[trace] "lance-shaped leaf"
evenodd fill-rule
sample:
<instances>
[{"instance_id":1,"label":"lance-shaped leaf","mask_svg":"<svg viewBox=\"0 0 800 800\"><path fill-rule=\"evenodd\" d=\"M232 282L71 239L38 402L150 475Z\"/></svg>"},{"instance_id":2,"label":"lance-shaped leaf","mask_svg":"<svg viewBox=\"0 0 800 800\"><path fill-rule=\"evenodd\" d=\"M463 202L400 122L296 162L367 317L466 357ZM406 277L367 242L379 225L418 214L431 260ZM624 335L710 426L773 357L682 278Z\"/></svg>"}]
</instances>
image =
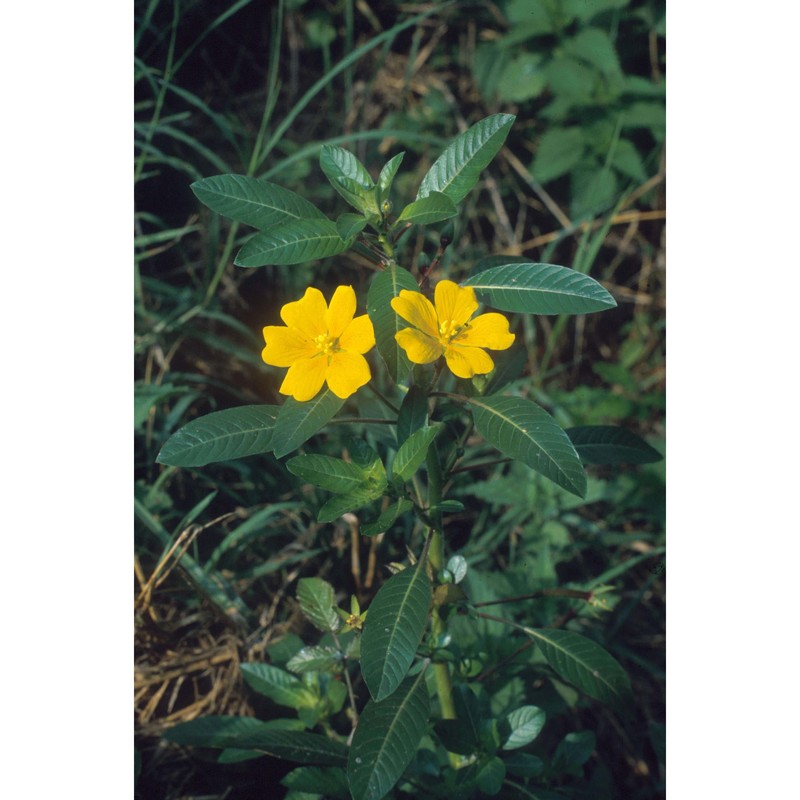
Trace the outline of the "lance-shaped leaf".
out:
<instances>
[{"instance_id":1,"label":"lance-shaped leaf","mask_svg":"<svg viewBox=\"0 0 800 800\"><path fill-rule=\"evenodd\" d=\"M416 199L426 197L433 192L441 192L448 196L454 203L460 202L477 183L480 173L490 162L501 148L515 119L514 115L498 114L483 119L458 136L445 150L432 166L422 181Z\"/></svg>"},{"instance_id":2,"label":"lance-shaped leaf","mask_svg":"<svg viewBox=\"0 0 800 800\"><path fill-rule=\"evenodd\" d=\"M397 224L410 223L423 225L448 219L456 216L458 212L455 203L446 195L440 192L431 192L429 195L411 203L403 209L397 220Z\"/></svg>"},{"instance_id":3,"label":"lance-shaped leaf","mask_svg":"<svg viewBox=\"0 0 800 800\"><path fill-rule=\"evenodd\" d=\"M193 183L190 187L199 200L212 210L230 219L262 229L293 219L325 219L325 215L311 203L292 191L266 181L242 175L229 174L210 177Z\"/></svg>"},{"instance_id":4,"label":"lance-shaped leaf","mask_svg":"<svg viewBox=\"0 0 800 800\"><path fill-rule=\"evenodd\" d=\"M398 414L396 434L398 445L402 445L412 433L426 426L428 422L428 394L416 384L412 384L402 401Z\"/></svg>"},{"instance_id":5,"label":"lance-shaped leaf","mask_svg":"<svg viewBox=\"0 0 800 800\"><path fill-rule=\"evenodd\" d=\"M426 731L430 712L430 702L423 669L416 677L407 679L392 696L382 701L369 700L361 715L351 744L347 768L350 790L354 800L381 800L397 782L416 753L419 743Z\"/></svg>"},{"instance_id":6,"label":"lance-shaped leaf","mask_svg":"<svg viewBox=\"0 0 800 800\"><path fill-rule=\"evenodd\" d=\"M312 484L328 491L340 493L345 493L355 489L363 484L368 478L367 470L352 462L348 462L341 459L324 455L309 454L296 456L286 462L286 467L291 473Z\"/></svg>"},{"instance_id":7,"label":"lance-shaped leaf","mask_svg":"<svg viewBox=\"0 0 800 800\"><path fill-rule=\"evenodd\" d=\"M571 441L564 431L546 411L530 400L511 396L491 395L486 397L470 399L476 430L491 444L507 456L521 461L568 491L580 497L585 497L587 482L582 463Z\"/></svg>"},{"instance_id":8,"label":"lance-shaped leaf","mask_svg":"<svg viewBox=\"0 0 800 800\"><path fill-rule=\"evenodd\" d=\"M335 672L342 672L344 655L334 647L318 645L303 647L286 663L286 668L294 673L302 673L310 671Z\"/></svg>"},{"instance_id":9,"label":"lance-shaped leaf","mask_svg":"<svg viewBox=\"0 0 800 800\"><path fill-rule=\"evenodd\" d=\"M432 590L423 562L419 562L415 567L410 567L391 577L380 589L369 607L361 643L361 663L364 679L373 698L378 702L390 696L401 683L411 664L427 624L432 596Z\"/></svg>"},{"instance_id":10,"label":"lance-shaped leaf","mask_svg":"<svg viewBox=\"0 0 800 800\"><path fill-rule=\"evenodd\" d=\"M297 599L304 614L317 628L325 632L336 632L341 626L341 621L335 610L334 588L329 583L318 577L303 578L298 582Z\"/></svg>"},{"instance_id":11,"label":"lance-shaped leaf","mask_svg":"<svg viewBox=\"0 0 800 800\"><path fill-rule=\"evenodd\" d=\"M282 734L297 728L300 720L278 719L266 722L252 717L238 717L212 715L177 724L163 733L166 741L193 747L228 747L260 749L259 745L271 742ZM315 739L321 739L330 743L338 754L338 761L329 763L339 763L345 760L346 750L331 739L315 735Z\"/></svg>"},{"instance_id":12,"label":"lance-shaped leaf","mask_svg":"<svg viewBox=\"0 0 800 800\"><path fill-rule=\"evenodd\" d=\"M375 536L388 530L400 516L413 508L413 503L409 500L404 498L400 498L395 501L384 511L379 515L378 519L371 523L363 524L360 529L360 534L364 536Z\"/></svg>"},{"instance_id":13,"label":"lance-shaped leaf","mask_svg":"<svg viewBox=\"0 0 800 800\"><path fill-rule=\"evenodd\" d=\"M406 152L400 152L387 162L382 169L378 181L378 189L380 193L380 202L387 198L395 176Z\"/></svg>"},{"instance_id":14,"label":"lance-shaped leaf","mask_svg":"<svg viewBox=\"0 0 800 800\"><path fill-rule=\"evenodd\" d=\"M428 450L432 443L443 427L442 423L437 423L428 427L417 430L411 434L399 448L395 457L392 470L394 477L404 481L410 480L413 475L425 460Z\"/></svg>"},{"instance_id":15,"label":"lance-shaped leaf","mask_svg":"<svg viewBox=\"0 0 800 800\"><path fill-rule=\"evenodd\" d=\"M350 796L346 773L343 768L333 767L317 767L303 766L294 770L281 779L281 784L291 790L290 796L298 797L317 796L322 796L331 800L349 800Z\"/></svg>"},{"instance_id":16,"label":"lance-shaped leaf","mask_svg":"<svg viewBox=\"0 0 800 800\"><path fill-rule=\"evenodd\" d=\"M551 667L564 679L589 696L617 708L623 708L631 697L631 686L627 674L618 662L603 648L592 640L572 631L553 629L533 629L525 628L525 632L535 640Z\"/></svg>"},{"instance_id":17,"label":"lance-shaped leaf","mask_svg":"<svg viewBox=\"0 0 800 800\"><path fill-rule=\"evenodd\" d=\"M411 365L404 351L398 346L394 335L400 330L408 327L408 323L397 315L390 305L392 299L398 296L401 290L418 291L419 287L410 272L398 266L390 266L373 278L368 292L367 305L367 312L373 324L377 348L388 369L391 379L397 383L403 382L410 370Z\"/></svg>"},{"instance_id":18,"label":"lance-shaped leaf","mask_svg":"<svg viewBox=\"0 0 800 800\"><path fill-rule=\"evenodd\" d=\"M603 286L593 279L575 270L551 264L524 263L509 263L484 270L463 281L462 285L470 286L474 289L479 300L499 310L547 315L560 314L581 314L605 310L616 306L616 302Z\"/></svg>"},{"instance_id":19,"label":"lance-shaped leaf","mask_svg":"<svg viewBox=\"0 0 800 800\"><path fill-rule=\"evenodd\" d=\"M345 494L337 495L329 499L319 510L317 520L323 523L333 522L344 514L359 509L382 496L387 485L385 479L382 483L371 481Z\"/></svg>"},{"instance_id":20,"label":"lance-shaped leaf","mask_svg":"<svg viewBox=\"0 0 800 800\"><path fill-rule=\"evenodd\" d=\"M214 412L188 423L169 438L162 448L157 458L157 462L173 466L198 467L215 462L229 460L255 454L269 452L272 448L274 426L280 407L269 405L253 405Z\"/></svg>"},{"instance_id":21,"label":"lance-shaped leaf","mask_svg":"<svg viewBox=\"0 0 800 800\"><path fill-rule=\"evenodd\" d=\"M164 738L179 744L202 747L236 748L255 750L280 758L301 763L328 765L344 765L347 759L347 749L342 743L324 736L303 731L286 730L284 724L277 724L244 717L210 716L177 725L165 732ZM283 719L274 723L285 723Z\"/></svg>"},{"instance_id":22,"label":"lance-shaped leaf","mask_svg":"<svg viewBox=\"0 0 800 800\"><path fill-rule=\"evenodd\" d=\"M583 462L587 464L641 464L654 463L662 460L663 456L640 437L628 430L614 426L579 426L565 429Z\"/></svg>"},{"instance_id":23,"label":"lance-shaped leaf","mask_svg":"<svg viewBox=\"0 0 800 800\"><path fill-rule=\"evenodd\" d=\"M324 173L332 185L347 202L360 211L369 214L378 214L378 209L374 183L368 171L352 153L338 146L324 145L320 153L320 165Z\"/></svg>"},{"instance_id":24,"label":"lance-shaped leaf","mask_svg":"<svg viewBox=\"0 0 800 800\"><path fill-rule=\"evenodd\" d=\"M285 401L276 418L272 446L275 456L279 458L293 451L305 442L327 424L341 408L345 401L326 388L313 399L307 402L299 402L290 397Z\"/></svg>"},{"instance_id":25,"label":"lance-shaped leaf","mask_svg":"<svg viewBox=\"0 0 800 800\"><path fill-rule=\"evenodd\" d=\"M344 213L337 218L336 225L337 232L343 241L350 242L368 225L368 219L361 215L349 213Z\"/></svg>"},{"instance_id":26,"label":"lance-shaped leaf","mask_svg":"<svg viewBox=\"0 0 800 800\"><path fill-rule=\"evenodd\" d=\"M243 267L257 267L267 265L291 265L319 259L335 255L347 249L348 243L340 238L335 222L326 219L302 219L290 220L256 234L247 241L235 258L235 265Z\"/></svg>"}]
</instances>

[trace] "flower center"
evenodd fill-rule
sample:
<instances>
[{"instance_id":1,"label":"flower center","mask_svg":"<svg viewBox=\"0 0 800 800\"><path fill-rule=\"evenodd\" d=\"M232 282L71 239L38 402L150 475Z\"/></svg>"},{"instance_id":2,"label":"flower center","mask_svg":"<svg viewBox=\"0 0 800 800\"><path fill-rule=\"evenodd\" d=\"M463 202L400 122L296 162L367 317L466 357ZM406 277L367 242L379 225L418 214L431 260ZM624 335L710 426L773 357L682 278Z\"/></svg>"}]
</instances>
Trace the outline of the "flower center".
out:
<instances>
[{"instance_id":1,"label":"flower center","mask_svg":"<svg viewBox=\"0 0 800 800\"><path fill-rule=\"evenodd\" d=\"M448 344L454 339L464 330L469 327L469 323L460 325L454 320L447 320L440 323L439 328L440 339L444 344Z\"/></svg>"},{"instance_id":2,"label":"flower center","mask_svg":"<svg viewBox=\"0 0 800 800\"><path fill-rule=\"evenodd\" d=\"M319 352L324 355L331 355L339 350L338 343L338 339L332 339L328 333L324 333L317 336L313 340Z\"/></svg>"}]
</instances>

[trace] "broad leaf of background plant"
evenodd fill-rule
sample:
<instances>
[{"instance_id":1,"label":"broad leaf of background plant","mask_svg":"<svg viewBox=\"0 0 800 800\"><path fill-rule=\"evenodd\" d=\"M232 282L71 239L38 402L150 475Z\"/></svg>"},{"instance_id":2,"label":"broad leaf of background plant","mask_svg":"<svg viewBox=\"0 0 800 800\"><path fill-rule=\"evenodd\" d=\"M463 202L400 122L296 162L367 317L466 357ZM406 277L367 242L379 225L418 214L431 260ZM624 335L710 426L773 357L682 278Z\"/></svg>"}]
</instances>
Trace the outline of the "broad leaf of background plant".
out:
<instances>
[{"instance_id":1,"label":"broad leaf of background plant","mask_svg":"<svg viewBox=\"0 0 800 800\"><path fill-rule=\"evenodd\" d=\"M403 481L409 480L425 460L429 448L443 427L442 423L436 423L428 427L422 428L410 434L398 450L393 463L392 470L393 476Z\"/></svg>"},{"instance_id":2,"label":"broad leaf of background plant","mask_svg":"<svg viewBox=\"0 0 800 800\"><path fill-rule=\"evenodd\" d=\"M294 457L286 462L286 466L289 472L314 485L331 492L345 493L355 489L365 482L368 476L366 470L353 462L348 462L341 459L324 455L308 454Z\"/></svg>"},{"instance_id":3,"label":"broad leaf of background plant","mask_svg":"<svg viewBox=\"0 0 800 800\"><path fill-rule=\"evenodd\" d=\"M491 395L486 397L470 399L476 429L486 440L505 455L519 460L573 494L584 498L586 491L586 476L580 459L571 441L564 431L546 411L530 400L511 396Z\"/></svg>"},{"instance_id":4,"label":"broad leaf of background plant","mask_svg":"<svg viewBox=\"0 0 800 800\"><path fill-rule=\"evenodd\" d=\"M275 422L275 431L272 442L272 448L276 457L280 458L296 449L327 424L341 408L345 401L326 388L309 402L299 402L290 397L285 401L279 412Z\"/></svg>"},{"instance_id":5,"label":"broad leaf of background plant","mask_svg":"<svg viewBox=\"0 0 800 800\"><path fill-rule=\"evenodd\" d=\"M391 697L382 701L369 700L361 715L352 742L348 759L348 777L353 800L379 800L387 794L399 779L415 754L420 740L426 731L430 709L430 702L423 671L415 677L407 679Z\"/></svg>"},{"instance_id":6,"label":"broad leaf of background plant","mask_svg":"<svg viewBox=\"0 0 800 800\"><path fill-rule=\"evenodd\" d=\"M298 798L311 796L329 798L333 800L349 800L350 794L345 769L336 767L314 767L306 766L297 768L281 779L281 784L291 790L291 797Z\"/></svg>"},{"instance_id":7,"label":"broad leaf of background plant","mask_svg":"<svg viewBox=\"0 0 800 800\"><path fill-rule=\"evenodd\" d=\"M546 714L542 709L531 705L527 705L518 708L511 712L505 717L512 731L501 747L505 750L510 750L525 746L535 739L543 729L546 719Z\"/></svg>"},{"instance_id":8,"label":"broad leaf of background plant","mask_svg":"<svg viewBox=\"0 0 800 800\"><path fill-rule=\"evenodd\" d=\"M235 459L250 455L269 452L272 448L273 430L280 407L269 405L251 405L211 413L184 426L171 436L163 446L156 460L161 463L173 466L190 467L204 466L210 463Z\"/></svg>"},{"instance_id":9,"label":"broad leaf of background plant","mask_svg":"<svg viewBox=\"0 0 800 800\"><path fill-rule=\"evenodd\" d=\"M341 621L335 610L334 590L332 585L319 577L301 578L298 583L297 594L297 599L304 614L315 627L324 632L336 632L341 626Z\"/></svg>"},{"instance_id":10,"label":"broad leaf of background plant","mask_svg":"<svg viewBox=\"0 0 800 800\"><path fill-rule=\"evenodd\" d=\"M251 237L237 254L234 264L241 267L258 267L268 265L291 265L319 259L335 255L346 250L349 244L340 238L335 222L326 219L295 219L276 225Z\"/></svg>"},{"instance_id":11,"label":"broad leaf of background plant","mask_svg":"<svg viewBox=\"0 0 800 800\"><path fill-rule=\"evenodd\" d=\"M502 146L516 117L508 114L496 114L479 121L463 133L456 137L435 162L422 180L416 199L425 198L433 192L441 192L446 195L455 203L460 202L472 189L478 181L481 171L490 163Z\"/></svg>"},{"instance_id":12,"label":"broad leaf of background plant","mask_svg":"<svg viewBox=\"0 0 800 800\"><path fill-rule=\"evenodd\" d=\"M421 561L414 567L410 567L391 577L380 589L369 607L361 643L361 663L363 676L372 697L378 702L390 696L402 682L412 662L426 626L433 592L424 565Z\"/></svg>"},{"instance_id":13,"label":"broad leaf of background plant","mask_svg":"<svg viewBox=\"0 0 800 800\"><path fill-rule=\"evenodd\" d=\"M177 725L165 732L164 738L179 744L205 747L236 748L257 750L275 757L302 763L325 765L343 765L347 758L347 748L342 743L322 735L301 731L286 730L283 725L279 726L251 718L241 717L210 716Z\"/></svg>"},{"instance_id":14,"label":"broad leaf of background plant","mask_svg":"<svg viewBox=\"0 0 800 800\"><path fill-rule=\"evenodd\" d=\"M190 187L199 200L212 210L230 219L263 229L291 219L325 219L325 215L311 203L296 193L272 183L243 175L228 174L210 177L193 183Z\"/></svg>"},{"instance_id":15,"label":"broad leaf of background plant","mask_svg":"<svg viewBox=\"0 0 800 800\"><path fill-rule=\"evenodd\" d=\"M395 333L409 325L394 312L390 304L392 299L398 296L401 290L418 291L419 287L411 273L401 267L390 266L373 278L368 292L367 310L374 327L377 348L386 365L391 378L397 383L402 382L410 371L411 365L402 349L396 344Z\"/></svg>"},{"instance_id":16,"label":"broad leaf of background plant","mask_svg":"<svg viewBox=\"0 0 800 800\"><path fill-rule=\"evenodd\" d=\"M499 310L547 315L562 314L581 314L604 310L615 307L616 302L603 286L593 279L575 270L556 265L529 263L510 263L489 268L463 281L462 285L473 287L479 300Z\"/></svg>"},{"instance_id":17,"label":"broad leaf of background plant","mask_svg":"<svg viewBox=\"0 0 800 800\"><path fill-rule=\"evenodd\" d=\"M627 674L617 661L604 649L592 640L572 631L553 629L524 629L535 640L551 667L564 679L589 696L622 710L631 697L631 686Z\"/></svg>"},{"instance_id":18,"label":"broad leaf of background plant","mask_svg":"<svg viewBox=\"0 0 800 800\"><path fill-rule=\"evenodd\" d=\"M641 464L654 463L662 460L663 456L640 437L628 430L614 426L579 426L565 430L584 464Z\"/></svg>"},{"instance_id":19,"label":"broad leaf of background plant","mask_svg":"<svg viewBox=\"0 0 800 800\"><path fill-rule=\"evenodd\" d=\"M546 131L539 142L531 170L533 176L542 184L549 182L568 173L581 162L586 151L586 140L582 128L576 127L557 128L553 127Z\"/></svg>"}]
</instances>

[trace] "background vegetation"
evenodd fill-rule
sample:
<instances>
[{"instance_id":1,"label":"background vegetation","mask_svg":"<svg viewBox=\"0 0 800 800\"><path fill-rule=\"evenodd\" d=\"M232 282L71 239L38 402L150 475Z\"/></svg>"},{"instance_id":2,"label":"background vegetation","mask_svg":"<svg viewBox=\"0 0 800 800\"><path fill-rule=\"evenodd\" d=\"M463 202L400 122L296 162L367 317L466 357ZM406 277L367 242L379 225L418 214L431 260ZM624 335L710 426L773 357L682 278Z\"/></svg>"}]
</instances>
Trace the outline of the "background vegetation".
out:
<instances>
[{"instance_id":1,"label":"background vegetation","mask_svg":"<svg viewBox=\"0 0 800 800\"><path fill-rule=\"evenodd\" d=\"M260 456L195 470L158 466L154 458L169 435L190 419L216 409L256 402L278 402L277 375L260 361L260 329L309 282L323 289L351 281L364 297L369 265L351 253L313 265L243 270L230 262L248 233L203 209L188 187L193 180L228 171L268 178L302 194L333 215L340 204L318 169L319 148L326 142L350 147L372 170L405 149L404 170L415 178L395 190L407 200L445 142L485 115L504 111L518 116L507 142L468 201L439 274L491 252L568 265L599 279L619 302L615 310L588 317L540 317L520 331L523 386L564 425L616 423L632 428L664 454L664 3L617 0L510 0L504 3L289 2L277 4L148 0L136 3L136 240L136 680L137 794L142 797L262 797L290 768L268 759L225 765L160 741L160 734L173 723L211 714L271 715L241 679L239 664L255 660L287 661L296 635L310 636L294 601L298 578L320 574L367 604L385 577L379 565L403 557L403 534L362 543L345 522L317 524L314 496L300 497L301 483L272 457ZM664 463L623 471L593 470L587 499L579 502L515 465L489 466L458 489L465 509L449 521L452 549L470 562L470 594L480 600L561 585L612 585L608 613L579 620L629 671L638 703L635 720L623 723L603 707L525 684L514 670L526 663L511 639L490 658L508 661L506 684L493 686L494 695L520 695L558 710L550 748L570 730L593 730L597 739L564 786L593 797L655 798L664 794ZM570 603L552 600L525 608L542 626L576 613ZM408 252L435 251L437 238L417 238Z\"/></svg>"}]
</instances>

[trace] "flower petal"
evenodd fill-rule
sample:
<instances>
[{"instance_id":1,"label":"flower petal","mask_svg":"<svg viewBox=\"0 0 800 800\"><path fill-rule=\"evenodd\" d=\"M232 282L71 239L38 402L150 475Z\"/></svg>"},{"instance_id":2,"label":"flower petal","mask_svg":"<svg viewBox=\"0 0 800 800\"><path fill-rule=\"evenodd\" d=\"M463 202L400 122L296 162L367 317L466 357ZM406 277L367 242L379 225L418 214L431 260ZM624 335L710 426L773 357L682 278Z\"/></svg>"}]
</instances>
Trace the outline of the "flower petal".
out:
<instances>
[{"instance_id":1,"label":"flower petal","mask_svg":"<svg viewBox=\"0 0 800 800\"><path fill-rule=\"evenodd\" d=\"M439 337L439 327L434 306L424 295L419 292L410 291L405 289L400 291L399 295L391 300L391 306L397 314L421 331L435 338ZM416 362L420 364L429 362Z\"/></svg>"},{"instance_id":2,"label":"flower petal","mask_svg":"<svg viewBox=\"0 0 800 800\"><path fill-rule=\"evenodd\" d=\"M405 328L395 334L395 338L398 344L405 352L410 361L417 364L427 364L437 360L443 354L443 348L438 340L419 331L411 328Z\"/></svg>"},{"instance_id":3,"label":"flower petal","mask_svg":"<svg viewBox=\"0 0 800 800\"><path fill-rule=\"evenodd\" d=\"M365 358L357 353L337 352L332 355L330 366L327 373L327 384L331 391L339 398L346 399L369 381L371 377L369 366Z\"/></svg>"},{"instance_id":4,"label":"flower petal","mask_svg":"<svg viewBox=\"0 0 800 800\"><path fill-rule=\"evenodd\" d=\"M325 319L326 328L331 338L335 339L340 337L353 319L356 309L356 296L352 286L339 286L335 291L327 311Z\"/></svg>"},{"instance_id":5,"label":"flower petal","mask_svg":"<svg viewBox=\"0 0 800 800\"><path fill-rule=\"evenodd\" d=\"M322 387L328 370L328 359L324 356L320 355L313 358L300 359L291 365L279 390L283 394L290 395L296 400L302 402L312 399Z\"/></svg>"},{"instance_id":6,"label":"flower petal","mask_svg":"<svg viewBox=\"0 0 800 800\"><path fill-rule=\"evenodd\" d=\"M326 332L326 323L327 305L321 292L316 288L308 287L300 300L285 304L281 309L280 315L285 324L290 328L296 329L309 339L312 340L317 336Z\"/></svg>"},{"instance_id":7,"label":"flower petal","mask_svg":"<svg viewBox=\"0 0 800 800\"><path fill-rule=\"evenodd\" d=\"M488 374L494 367L494 363L491 357L482 349L475 347L455 346L445 347L445 356L448 367L458 378L470 378L477 374Z\"/></svg>"},{"instance_id":8,"label":"flower petal","mask_svg":"<svg viewBox=\"0 0 800 800\"><path fill-rule=\"evenodd\" d=\"M456 339L457 344L478 347L483 347L495 350L503 350L508 348L513 344L515 337L509 330L509 322L504 315L492 312L480 315L470 321L468 328L461 332Z\"/></svg>"},{"instance_id":9,"label":"flower petal","mask_svg":"<svg viewBox=\"0 0 800 800\"><path fill-rule=\"evenodd\" d=\"M296 361L303 358L309 358L317 353L317 349L314 343L297 330L281 326L268 326L263 328L263 334L266 345L262 351L262 360L269 365L280 367L289 367Z\"/></svg>"},{"instance_id":10,"label":"flower petal","mask_svg":"<svg viewBox=\"0 0 800 800\"><path fill-rule=\"evenodd\" d=\"M449 280L442 280L436 285L434 297L437 316L440 324L446 322L451 321L458 326L464 325L478 308L478 304L473 287L461 287Z\"/></svg>"},{"instance_id":11,"label":"flower petal","mask_svg":"<svg viewBox=\"0 0 800 800\"><path fill-rule=\"evenodd\" d=\"M363 354L370 350L375 344L375 337L373 325L368 315L362 315L357 317L348 325L339 338L339 347L344 351Z\"/></svg>"}]
</instances>

